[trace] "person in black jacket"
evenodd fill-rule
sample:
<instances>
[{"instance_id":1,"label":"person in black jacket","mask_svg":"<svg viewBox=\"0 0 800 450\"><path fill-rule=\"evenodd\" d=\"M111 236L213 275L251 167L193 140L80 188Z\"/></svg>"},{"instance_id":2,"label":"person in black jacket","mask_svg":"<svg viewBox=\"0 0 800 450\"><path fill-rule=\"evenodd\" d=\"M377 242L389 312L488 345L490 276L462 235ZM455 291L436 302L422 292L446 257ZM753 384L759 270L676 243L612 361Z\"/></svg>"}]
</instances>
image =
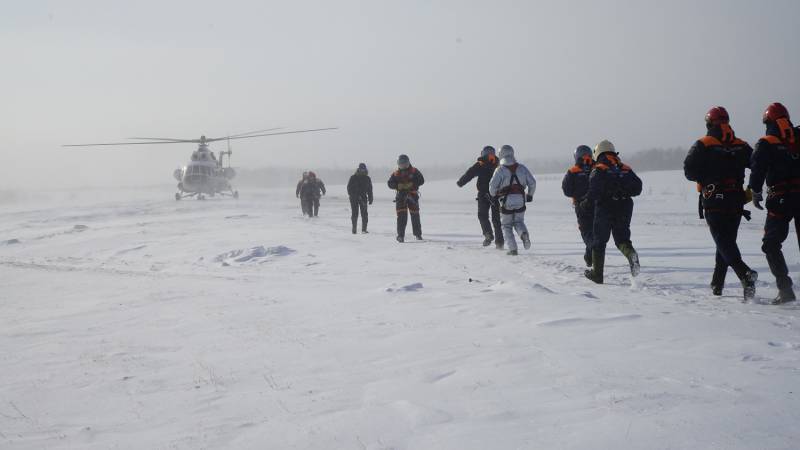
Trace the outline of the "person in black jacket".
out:
<instances>
[{"instance_id":1,"label":"person in black jacket","mask_svg":"<svg viewBox=\"0 0 800 450\"><path fill-rule=\"evenodd\" d=\"M781 103L773 103L767 107L762 118L766 128L766 135L759 140L752 155L749 185L753 193L753 203L756 208L763 209L761 203L764 199L762 188L765 181L767 186L766 208L768 212L765 225L762 245L770 270L775 277L779 293L772 303L780 304L796 300L786 262L782 250L782 245L788 236L790 222L794 220L799 242L800 236L800 128L795 128L790 121L788 110Z\"/></svg>"},{"instance_id":2,"label":"person in black jacket","mask_svg":"<svg viewBox=\"0 0 800 450\"><path fill-rule=\"evenodd\" d=\"M718 296L722 294L726 273L730 265L743 285L745 301L754 298L757 274L744 263L736 241L742 217L750 215L743 208L748 201L748 193L743 188L745 177L745 168L750 168L750 160L753 150L746 142L736 137L729 123L730 119L725 107L717 106L708 111L705 117L707 134L693 144L684 161L685 178L698 184L702 212L716 246L715 266L711 282L712 293Z\"/></svg>"},{"instance_id":3,"label":"person in black jacket","mask_svg":"<svg viewBox=\"0 0 800 450\"><path fill-rule=\"evenodd\" d=\"M308 173L306 170L302 174L301 180L298 181L296 188L296 197L301 200L301 212L306 216L309 209L307 204L305 200L300 195L303 184L307 181ZM307 214L310 215L312 214Z\"/></svg>"},{"instance_id":4,"label":"person in black jacket","mask_svg":"<svg viewBox=\"0 0 800 450\"><path fill-rule=\"evenodd\" d=\"M476 199L478 203L478 218L484 238L483 246L489 246L494 241L497 249L503 249L504 241L500 219L499 202L495 201L489 194L489 182L499 163L495 153L495 149L491 146L485 146L477 160L461 177L457 182L458 187L462 187L477 176L476 186L478 193ZM488 217L491 210L491 223Z\"/></svg>"},{"instance_id":5,"label":"person in black jacket","mask_svg":"<svg viewBox=\"0 0 800 450\"><path fill-rule=\"evenodd\" d=\"M350 178L347 185L347 190L350 201L351 209L352 234L357 234L357 224L360 210L362 221L362 233L367 233L368 217L368 212L367 205L373 204L373 187L365 163L360 163L355 173Z\"/></svg>"},{"instance_id":6,"label":"person in black jacket","mask_svg":"<svg viewBox=\"0 0 800 450\"><path fill-rule=\"evenodd\" d=\"M593 205L588 205L585 210L579 206L587 194L589 185L589 177L594 165L591 148L585 145L577 146L574 155L575 163L566 173L562 181L562 190L565 196L572 198L573 205L576 215L580 233L585 246L584 260L586 265L591 267L592 263L593 226L594 212Z\"/></svg>"},{"instance_id":7,"label":"person in black jacket","mask_svg":"<svg viewBox=\"0 0 800 450\"><path fill-rule=\"evenodd\" d=\"M398 157L398 169L391 176L388 181L389 188L397 191L395 200L397 215L397 242L404 242L405 231L410 213L413 233L417 240L422 240L418 188L424 184L424 179L422 173L418 170L411 166L409 157L403 154Z\"/></svg>"},{"instance_id":8,"label":"person in black jacket","mask_svg":"<svg viewBox=\"0 0 800 450\"><path fill-rule=\"evenodd\" d=\"M326 194L325 186L322 180L318 179L313 171L309 171L305 182L301 186L300 194L301 200L305 202L307 210L306 213L309 217L317 217L319 210L321 196Z\"/></svg>"},{"instance_id":9,"label":"person in black jacket","mask_svg":"<svg viewBox=\"0 0 800 450\"><path fill-rule=\"evenodd\" d=\"M596 145L593 153L596 163L590 175L588 193L580 205L585 210L594 206L592 268L585 271L585 277L598 284L603 284L605 251L608 240L613 235L616 246L628 260L632 277L638 276L640 267L638 255L632 244L630 226L633 209L633 202L631 198L641 193L642 182L630 167L621 162L612 143L605 139Z\"/></svg>"}]
</instances>

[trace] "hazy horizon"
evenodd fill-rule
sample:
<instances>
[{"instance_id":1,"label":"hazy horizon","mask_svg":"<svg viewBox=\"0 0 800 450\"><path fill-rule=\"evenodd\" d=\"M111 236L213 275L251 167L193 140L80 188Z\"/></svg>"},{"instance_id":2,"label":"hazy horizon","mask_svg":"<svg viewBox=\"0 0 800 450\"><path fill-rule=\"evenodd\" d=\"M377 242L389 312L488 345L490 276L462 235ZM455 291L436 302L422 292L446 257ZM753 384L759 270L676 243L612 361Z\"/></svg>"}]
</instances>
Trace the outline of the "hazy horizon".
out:
<instances>
[{"instance_id":1,"label":"hazy horizon","mask_svg":"<svg viewBox=\"0 0 800 450\"><path fill-rule=\"evenodd\" d=\"M8 59L0 78L5 92L0 115L5 164L0 165L0 188L151 184L172 181L172 171L186 162L193 144L75 149L59 147L66 143L116 142L131 136L194 138L282 126L291 129L339 126L338 131L235 141L233 165L239 167L297 166L348 167L362 160L375 167L392 165L398 153L408 153L417 166L468 164L484 145L514 144L522 159L558 158L578 146L610 138L621 152L688 146L704 132L703 115L710 106L722 104L730 111L737 135L752 142L764 133L759 117L766 104L778 100L800 115L800 64L794 54L800 3L732 1L510 2L458 2L414 1L395 4L372 2L172 2L34 1L9 4L0 20L0 47Z\"/></svg>"}]
</instances>

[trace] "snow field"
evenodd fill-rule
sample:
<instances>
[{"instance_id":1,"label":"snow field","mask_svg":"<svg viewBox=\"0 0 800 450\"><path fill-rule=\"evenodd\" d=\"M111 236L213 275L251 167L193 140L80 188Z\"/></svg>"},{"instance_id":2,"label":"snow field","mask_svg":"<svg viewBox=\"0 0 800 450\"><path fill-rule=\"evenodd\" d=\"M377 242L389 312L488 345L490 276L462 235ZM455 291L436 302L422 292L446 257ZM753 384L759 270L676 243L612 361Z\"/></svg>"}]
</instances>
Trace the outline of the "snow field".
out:
<instances>
[{"instance_id":1,"label":"snow field","mask_svg":"<svg viewBox=\"0 0 800 450\"><path fill-rule=\"evenodd\" d=\"M57 201L7 205L0 217L0 448L214 448L473 449L504 448L793 449L798 441L800 354L798 307L739 303L741 287L730 272L724 298L711 297L708 287L715 253L710 235L696 213L696 194L677 172L643 173L644 194L635 200L633 241L641 257L642 273L633 287L625 260L612 245L608 249L606 285L597 286L582 277L582 247L569 201L560 194L560 175L539 175L537 194L526 215L534 246L515 258L482 246L472 186L458 189L453 182L430 182L420 190L424 242L395 243L393 198L379 175L373 175L376 191L368 235L350 235L349 206L343 187L331 186L316 220L302 218L291 189L263 191L242 190L241 200L173 201L169 189L119 193L119 198L95 198L93 192L75 192ZM739 242L746 262L760 273L758 297L769 300L776 292L759 245L764 213L753 212L754 220L743 224ZM794 234L784 247L793 275L800 269Z\"/></svg>"}]
</instances>

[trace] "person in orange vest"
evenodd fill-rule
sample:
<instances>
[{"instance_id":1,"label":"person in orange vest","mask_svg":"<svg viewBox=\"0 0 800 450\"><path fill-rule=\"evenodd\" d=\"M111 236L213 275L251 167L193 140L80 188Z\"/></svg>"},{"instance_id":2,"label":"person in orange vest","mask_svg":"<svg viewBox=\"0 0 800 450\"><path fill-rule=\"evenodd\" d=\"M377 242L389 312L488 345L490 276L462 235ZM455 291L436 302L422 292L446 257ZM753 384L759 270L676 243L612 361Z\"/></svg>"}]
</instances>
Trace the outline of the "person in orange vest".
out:
<instances>
[{"instance_id":1,"label":"person in orange vest","mask_svg":"<svg viewBox=\"0 0 800 450\"><path fill-rule=\"evenodd\" d=\"M574 155L575 163L566 173L562 181L562 190L564 195L571 198L576 215L580 233L585 246L584 259L586 266L591 267L592 263L593 221L594 217L594 209L591 205L586 211L582 210L579 206L580 202L584 199L588 192L590 173L594 166L594 161L591 148L585 145L581 145L576 148Z\"/></svg>"},{"instance_id":2,"label":"person in orange vest","mask_svg":"<svg viewBox=\"0 0 800 450\"><path fill-rule=\"evenodd\" d=\"M411 217L412 227L413 234L417 240L422 240L422 233L420 216L419 195L418 188L424 184L424 178L421 172L416 168L411 166L409 157L402 153L398 158L397 164L398 168L390 177L388 181L389 188L397 191L395 200L397 215L397 241L401 243L405 241L405 232L407 225L409 213Z\"/></svg>"},{"instance_id":3,"label":"person in orange vest","mask_svg":"<svg viewBox=\"0 0 800 450\"><path fill-rule=\"evenodd\" d=\"M752 155L749 185L753 193L753 203L756 208L763 209L761 202L765 200L761 190L766 181L767 188L766 205L767 214L762 245L770 270L775 277L779 293L772 303L780 304L796 300L786 262L781 248L789 233L789 224L793 219L800 242L800 142L800 130L792 125L788 110L780 103L771 103L764 112L762 120L766 127L766 135L759 140Z\"/></svg>"},{"instance_id":4,"label":"person in orange vest","mask_svg":"<svg viewBox=\"0 0 800 450\"><path fill-rule=\"evenodd\" d=\"M591 173L587 195L580 205L583 211L594 206L592 257L592 268L584 272L585 277L598 284L602 284L604 280L604 267L606 244L612 236L617 247L629 262L631 275L635 277L639 275L640 265L638 254L632 245L630 225L633 212L633 197L640 195L642 188L642 181L628 165L622 163L611 141L603 140L595 146L593 153L596 163Z\"/></svg>"},{"instance_id":5,"label":"person in orange vest","mask_svg":"<svg viewBox=\"0 0 800 450\"><path fill-rule=\"evenodd\" d=\"M716 246L715 266L711 282L712 295L722 295L728 266L732 268L740 280L744 290L744 300L748 301L755 297L755 284L758 274L744 263L736 241L742 217L750 218L743 206L751 200L750 191L744 191L745 169L750 167L750 161L753 150L748 143L736 137L731 127L729 114L724 107L717 106L710 109L705 116L707 134L693 144L684 161L684 171L686 179L696 182L700 193L701 218L705 218Z\"/></svg>"}]
</instances>

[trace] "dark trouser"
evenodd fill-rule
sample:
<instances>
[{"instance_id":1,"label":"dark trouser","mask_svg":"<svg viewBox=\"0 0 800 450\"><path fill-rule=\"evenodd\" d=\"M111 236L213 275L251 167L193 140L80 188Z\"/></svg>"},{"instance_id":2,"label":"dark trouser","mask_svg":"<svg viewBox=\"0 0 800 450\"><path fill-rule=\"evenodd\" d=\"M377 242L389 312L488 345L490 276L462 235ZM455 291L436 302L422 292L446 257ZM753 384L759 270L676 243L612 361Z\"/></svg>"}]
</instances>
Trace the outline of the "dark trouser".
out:
<instances>
[{"instance_id":1,"label":"dark trouser","mask_svg":"<svg viewBox=\"0 0 800 450\"><path fill-rule=\"evenodd\" d=\"M792 281L788 274L788 269L781 248L789 233L789 223L794 219L799 245L800 243L800 209L796 208L786 208L788 211L779 213L772 210L768 210L763 239L762 250L765 254L770 269L776 280L777 287L780 289L786 289L792 287ZM797 211L790 211L794 209Z\"/></svg>"},{"instance_id":2,"label":"dark trouser","mask_svg":"<svg viewBox=\"0 0 800 450\"><path fill-rule=\"evenodd\" d=\"M623 200L608 200L598 203L595 207L593 225L593 232L592 249L600 251L604 251L609 240L612 235L616 246L619 248L624 244L630 244L631 240L630 223L632 218L633 202L630 198Z\"/></svg>"},{"instance_id":3,"label":"dark trouser","mask_svg":"<svg viewBox=\"0 0 800 450\"><path fill-rule=\"evenodd\" d=\"M586 254L590 256L593 243L594 231L593 233L594 215L594 210L593 208L586 211L576 207L575 209L579 230L586 249Z\"/></svg>"},{"instance_id":4,"label":"dark trouser","mask_svg":"<svg viewBox=\"0 0 800 450\"><path fill-rule=\"evenodd\" d=\"M408 215L410 212L413 232L415 236L422 237L419 207L419 195L410 193L399 193L396 197L397 223L397 232L398 236L405 236L405 231L408 220Z\"/></svg>"},{"instance_id":5,"label":"dark trouser","mask_svg":"<svg viewBox=\"0 0 800 450\"><path fill-rule=\"evenodd\" d=\"M729 265L734 271L739 279L742 279L750 269L743 261L736 241L742 216L737 213L718 212L706 211L705 218L716 246L715 266L712 278L711 286L723 287Z\"/></svg>"},{"instance_id":6,"label":"dark trouser","mask_svg":"<svg viewBox=\"0 0 800 450\"><path fill-rule=\"evenodd\" d=\"M362 231L366 231L367 229L368 220L367 199L362 197L350 197L351 213L351 218L353 230L357 229L357 225L359 214L359 210L361 215L362 221Z\"/></svg>"},{"instance_id":7,"label":"dark trouser","mask_svg":"<svg viewBox=\"0 0 800 450\"><path fill-rule=\"evenodd\" d=\"M313 203L310 197L305 196L301 196L301 209L303 214L305 215L312 216L313 214Z\"/></svg>"},{"instance_id":8,"label":"dark trouser","mask_svg":"<svg viewBox=\"0 0 800 450\"><path fill-rule=\"evenodd\" d=\"M319 197L311 196L305 196L301 198L301 203L305 203L304 214L311 216L317 216L319 211L320 204Z\"/></svg>"},{"instance_id":9,"label":"dark trouser","mask_svg":"<svg viewBox=\"0 0 800 450\"><path fill-rule=\"evenodd\" d=\"M485 193L480 193L477 199L478 203L478 218L484 236L493 236L496 244L503 244L504 242L499 206L499 202L491 202ZM489 219L489 213L491 210L491 223Z\"/></svg>"}]
</instances>

